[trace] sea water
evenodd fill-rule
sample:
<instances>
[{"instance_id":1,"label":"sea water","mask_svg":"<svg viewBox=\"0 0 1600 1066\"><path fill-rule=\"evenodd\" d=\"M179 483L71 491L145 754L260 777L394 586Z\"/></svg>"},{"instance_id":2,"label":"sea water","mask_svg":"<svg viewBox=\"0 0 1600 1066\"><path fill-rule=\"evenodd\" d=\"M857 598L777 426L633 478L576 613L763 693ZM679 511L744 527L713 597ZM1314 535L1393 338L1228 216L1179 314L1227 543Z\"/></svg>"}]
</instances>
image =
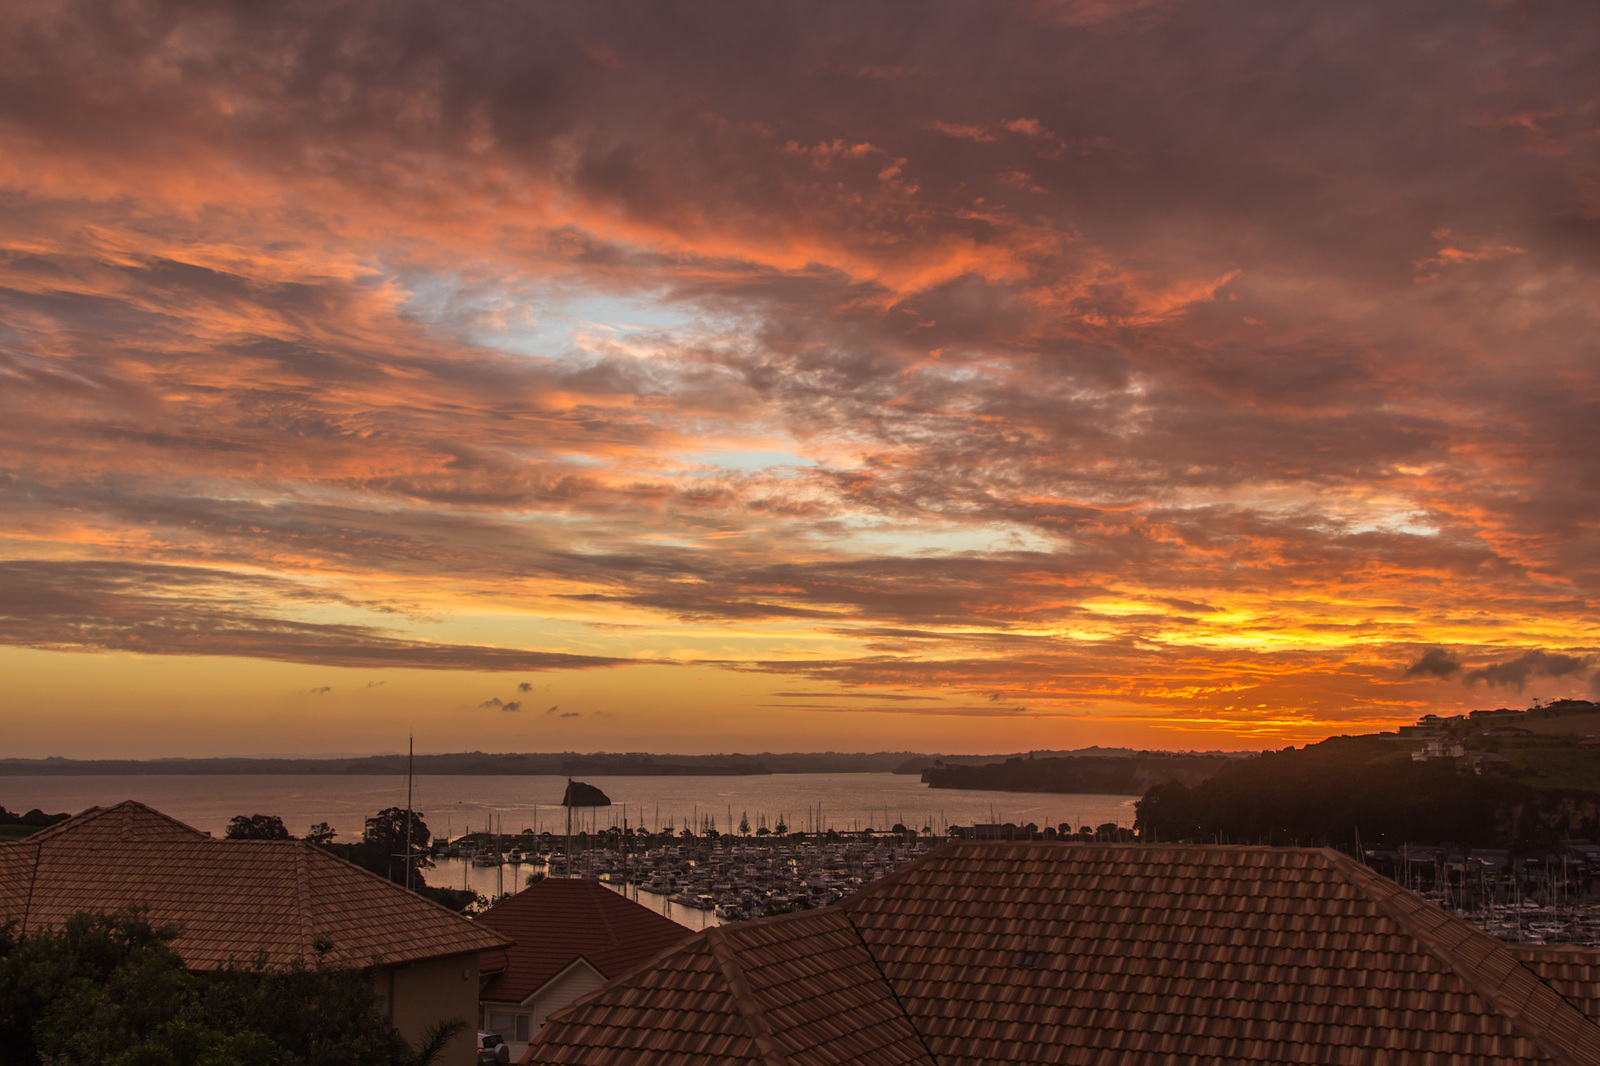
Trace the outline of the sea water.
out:
<instances>
[{"instance_id":1,"label":"sea water","mask_svg":"<svg viewBox=\"0 0 1600 1066\"><path fill-rule=\"evenodd\" d=\"M915 775L880 773L820 773L740 776L585 776L612 800L612 806L574 810L573 832L626 825L651 831L714 828L737 833L741 819L747 819L753 835L762 824L773 830L781 818L790 831L885 829L898 824L943 836L949 826L988 823L1132 826L1137 796L930 789ZM0 776L0 805L16 813L32 808L71 813L133 799L220 838L235 815L277 815L293 835L302 836L314 823L329 822L342 841L358 840L368 817L385 808L407 805L407 781L403 775L65 775L61 776ZM510 837L526 830L565 835L568 811L560 805L567 778L541 775L418 775L411 780L411 802L435 836L455 838L470 832L502 832ZM475 867L462 860L440 860L425 875L429 884L471 889L488 895L520 888L528 875L543 867ZM716 923L711 914L672 905L642 892L638 901L695 928Z\"/></svg>"}]
</instances>

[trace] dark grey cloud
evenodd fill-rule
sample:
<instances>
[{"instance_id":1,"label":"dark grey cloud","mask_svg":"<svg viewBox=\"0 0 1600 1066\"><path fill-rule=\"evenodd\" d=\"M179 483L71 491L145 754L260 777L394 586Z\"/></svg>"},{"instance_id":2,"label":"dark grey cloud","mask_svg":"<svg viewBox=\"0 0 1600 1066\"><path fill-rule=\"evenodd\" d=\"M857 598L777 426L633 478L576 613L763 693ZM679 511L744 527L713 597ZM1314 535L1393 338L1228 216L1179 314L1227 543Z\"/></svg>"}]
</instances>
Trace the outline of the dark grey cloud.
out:
<instances>
[{"instance_id":1,"label":"dark grey cloud","mask_svg":"<svg viewBox=\"0 0 1600 1066\"><path fill-rule=\"evenodd\" d=\"M1405 677L1424 677L1447 678L1453 676L1462 669L1462 663L1451 657L1444 648L1430 648L1425 651L1417 661L1409 665L1405 671Z\"/></svg>"},{"instance_id":2,"label":"dark grey cloud","mask_svg":"<svg viewBox=\"0 0 1600 1066\"><path fill-rule=\"evenodd\" d=\"M1546 651L1542 649L1531 649L1511 659L1468 671L1463 677L1464 683L1471 684L1481 680L1490 686L1514 687L1520 692L1533 677L1559 678L1578 674L1590 665L1590 658Z\"/></svg>"}]
</instances>

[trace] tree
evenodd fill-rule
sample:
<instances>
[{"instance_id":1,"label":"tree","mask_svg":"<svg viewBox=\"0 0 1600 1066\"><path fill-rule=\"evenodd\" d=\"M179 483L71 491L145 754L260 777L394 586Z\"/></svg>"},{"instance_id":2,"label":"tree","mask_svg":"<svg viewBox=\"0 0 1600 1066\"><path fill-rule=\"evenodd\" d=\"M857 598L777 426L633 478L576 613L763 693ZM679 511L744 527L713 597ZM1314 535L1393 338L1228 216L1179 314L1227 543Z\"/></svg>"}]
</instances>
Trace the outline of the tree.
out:
<instances>
[{"instance_id":1,"label":"tree","mask_svg":"<svg viewBox=\"0 0 1600 1066\"><path fill-rule=\"evenodd\" d=\"M287 840L291 838L281 818L277 816L256 814L249 816L235 816L230 822L225 832L226 839L235 840Z\"/></svg>"},{"instance_id":2,"label":"tree","mask_svg":"<svg viewBox=\"0 0 1600 1066\"><path fill-rule=\"evenodd\" d=\"M421 813L391 806L366 820L363 842L389 861L385 865L386 876L400 884L407 884L406 869L415 871L434 866L427 854L427 848L431 840L431 834ZM409 856L407 851L408 839L410 847ZM410 830L408 834L408 815Z\"/></svg>"},{"instance_id":3,"label":"tree","mask_svg":"<svg viewBox=\"0 0 1600 1066\"><path fill-rule=\"evenodd\" d=\"M747 811L742 813L738 828L739 834L749 837L751 829Z\"/></svg>"},{"instance_id":4,"label":"tree","mask_svg":"<svg viewBox=\"0 0 1600 1066\"><path fill-rule=\"evenodd\" d=\"M317 845L324 845L332 842L336 834L332 827L325 821L311 825L304 839L308 842Z\"/></svg>"},{"instance_id":5,"label":"tree","mask_svg":"<svg viewBox=\"0 0 1600 1066\"><path fill-rule=\"evenodd\" d=\"M450 1022L425 1035L422 1047L414 1050L376 1009L371 973L345 966L299 963L282 969L236 968L205 974L190 974L171 944L177 930L152 927L140 912L126 911L110 915L82 913L69 917L59 929L45 928L16 938L6 926L0 932L0 1066L37 1066L42 1062L104 1063L108 1066L294 1066L335 1062L352 1066L424 1066L461 1026Z\"/></svg>"}]
</instances>

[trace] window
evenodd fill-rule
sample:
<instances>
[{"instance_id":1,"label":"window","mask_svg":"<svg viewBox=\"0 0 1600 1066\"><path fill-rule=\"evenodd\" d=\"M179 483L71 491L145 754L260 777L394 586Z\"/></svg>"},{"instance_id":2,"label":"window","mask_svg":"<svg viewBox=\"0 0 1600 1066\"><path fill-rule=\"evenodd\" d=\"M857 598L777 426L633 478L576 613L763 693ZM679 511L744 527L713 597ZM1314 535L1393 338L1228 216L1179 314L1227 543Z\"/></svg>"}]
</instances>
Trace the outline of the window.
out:
<instances>
[{"instance_id":1,"label":"window","mask_svg":"<svg viewBox=\"0 0 1600 1066\"><path fill-rule=\"evenodd\" d=\"M487 1030L498 1034L507 1041L525 1043L530 1039L531 1018L529 1014L494 1011L488 1014Z\"/></svg>"}]
</instances>

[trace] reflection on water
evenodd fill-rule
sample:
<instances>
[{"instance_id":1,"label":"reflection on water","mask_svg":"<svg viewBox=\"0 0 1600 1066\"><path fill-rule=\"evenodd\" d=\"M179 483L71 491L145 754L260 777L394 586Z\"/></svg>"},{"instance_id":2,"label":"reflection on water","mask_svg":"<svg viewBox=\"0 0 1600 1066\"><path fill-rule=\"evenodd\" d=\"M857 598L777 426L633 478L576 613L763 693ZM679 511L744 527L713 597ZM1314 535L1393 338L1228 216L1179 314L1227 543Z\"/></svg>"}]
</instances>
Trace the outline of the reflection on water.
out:
<instances>
[{"instance_id":1,"label":"reflection on water","mask_svg":"<svg viewBox=\"0 0 1600 1066\"><path fill-rule=\"evenodd\" d=\"M529 875L545 873L545 867L542 863L506 864L494 867L476 866L467 858L437 858L434 868L425 872L425 879L429 885L471 890L490 899L503 892L515 892L525 888ZM645 891L637 885L624 886L602 881L605 886L694 931L724 923L712 911L672 904L668 895Z\"/></svg>"}]
</instances>

